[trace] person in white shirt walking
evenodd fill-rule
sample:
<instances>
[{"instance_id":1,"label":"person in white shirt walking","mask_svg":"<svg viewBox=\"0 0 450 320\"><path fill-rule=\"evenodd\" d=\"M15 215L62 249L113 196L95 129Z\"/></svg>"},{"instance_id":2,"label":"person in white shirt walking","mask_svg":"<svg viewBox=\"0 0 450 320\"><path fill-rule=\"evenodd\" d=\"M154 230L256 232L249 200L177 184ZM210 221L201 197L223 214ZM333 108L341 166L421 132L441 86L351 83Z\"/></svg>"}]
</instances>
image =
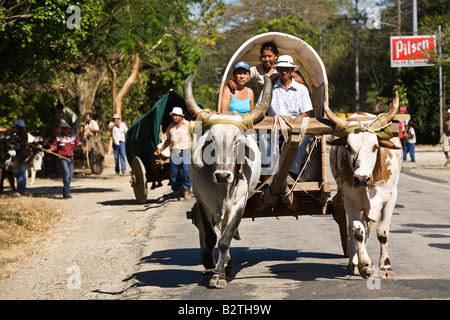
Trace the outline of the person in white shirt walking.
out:
<instances>
[{"instance_id":1,"label":"person in white shirt walking","mask_svg":"<svg viewBox=\"0 0 450 320\"><path fill-rule=\"evenodd\" d=\"M182 194L186 200L190 197L190 193L191 185L188 174L190 163L190 155L189 151L190 145L189 122L184 117L183 109L179 107L174 107L170 115L172 118L172 122L166 130L166 134L167 138L161 147L153 153L156 155L160 155L162 151L169 147L171 151L170 161L171 167L171 172L170 177L172 185L173 196L179 199Z\"/></svg>"},{"instance_id":2,"label":"person in white shirt walking","mask_svg":"<svg viewBox=\"0 0 450 320\"><path fill-rule=\"evenodd\" d=\"M113 147L115 160L115 170L116 174L122 173L123 175L126 171L126 155L125 142L126 134L128 129L125 123L121 121L120 115L114 114L113 118L115 122L110 122L108 126L109 129L112 130L113 143ZM120 161L120 166L118 165Z\"/></svg>"}]
</instances>

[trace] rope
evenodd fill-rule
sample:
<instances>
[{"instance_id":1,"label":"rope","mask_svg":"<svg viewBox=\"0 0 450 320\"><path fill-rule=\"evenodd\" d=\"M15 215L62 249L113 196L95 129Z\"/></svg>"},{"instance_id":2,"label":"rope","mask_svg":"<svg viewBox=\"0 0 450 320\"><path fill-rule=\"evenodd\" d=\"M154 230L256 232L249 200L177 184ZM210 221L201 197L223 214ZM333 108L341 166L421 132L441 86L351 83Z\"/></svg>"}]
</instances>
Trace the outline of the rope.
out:
<instances>
[{"instance_id":1,"label":"rope","mask_svg":"<svg viewBox=\"0 0 450 320\"><path fill-rule=\"evenodd\" d=\"M368 132L376 134L379 138L384 140L388 140L394 137L389 127L391 125L387 121L383 112L377 116L373 121L367 124L360 122L355 125L347 125L347 122L345 118L341 118L336 124L335 129L333 133L336 137L342 138L346 136L352 132Z\"/></svg>"},{"instance_id":2,"label":"rope","mask_svg":"<svg viewBox=\"0 0 450 320\"><path fill-rule=\"evenodd\" d=\"M316 136L315 135L315 139L311 149L308 155L308 157L304 165L298 175L291 189L287 192L286 196L288 196L292 193L298 182L301 176L307 165L310 161L311 156L314 150L317 146L318 137ZM314 197L305 190L303 189L307 194L313 197ZM316 199L318 199L317 197Z\"/></svg>"}]
</instances>

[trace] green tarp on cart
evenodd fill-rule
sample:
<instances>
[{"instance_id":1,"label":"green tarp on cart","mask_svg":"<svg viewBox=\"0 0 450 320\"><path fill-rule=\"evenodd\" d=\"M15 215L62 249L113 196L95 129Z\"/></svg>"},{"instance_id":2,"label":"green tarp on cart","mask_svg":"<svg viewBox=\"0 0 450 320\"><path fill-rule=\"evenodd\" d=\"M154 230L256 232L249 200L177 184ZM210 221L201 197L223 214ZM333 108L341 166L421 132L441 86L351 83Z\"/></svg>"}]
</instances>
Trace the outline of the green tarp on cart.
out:
<instances>
[{"instance_id":1,"label":"green tarp on cart","mask_svg":"<svg viewBox=\"0 0 450 320\"><path fill-rule=\"evenodd\" d=\"M170 113L174 107L181 107L183 110L187 121L190 118L183 97L176 92L172 90L167 93L152 107L150 111L139 118L129 127L126 137L126 154L128 162L131 164L135 156L138 156L143 162L146 167L149 164L153 163L153 154L156 150L157 146L160 142L160 130L163 134L172 121Z\"/></svg>"}]
</instances>

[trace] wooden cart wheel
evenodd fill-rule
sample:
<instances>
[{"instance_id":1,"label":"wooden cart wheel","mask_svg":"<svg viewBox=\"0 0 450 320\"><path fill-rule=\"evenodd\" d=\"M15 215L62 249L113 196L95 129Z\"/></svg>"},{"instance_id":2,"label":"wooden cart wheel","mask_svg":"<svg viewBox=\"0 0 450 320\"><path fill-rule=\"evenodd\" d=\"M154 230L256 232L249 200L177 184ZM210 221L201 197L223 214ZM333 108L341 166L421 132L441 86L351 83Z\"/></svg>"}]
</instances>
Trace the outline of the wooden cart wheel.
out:
<instances>
[{"instance_id":1,"label":"wooden cart wheel","mask_svg":"<svg viewBox=\"0 0 450 320\"><path fill-rule=\"evenodd\" d=\"M91 171L93 174L100 175L102 172L104 168L104 150L102 145L101 142L98 137L92 137L96 139L94 139L88 154Z\"/></svg>"},{"instance_id":2,"label":"wooden cart wheel","mask_svg":"<svg viewBox=\"0 0 450 320\"><path fill-rule=\"evenodd\" d=\"M131 182L136 199L139 204L145 204L147 199L147 191L148 193L146 174L145 166L139 157L135 156L132 161L132 165L131 166L132 170L131 175Z\"/></svg>"}]
</instances>

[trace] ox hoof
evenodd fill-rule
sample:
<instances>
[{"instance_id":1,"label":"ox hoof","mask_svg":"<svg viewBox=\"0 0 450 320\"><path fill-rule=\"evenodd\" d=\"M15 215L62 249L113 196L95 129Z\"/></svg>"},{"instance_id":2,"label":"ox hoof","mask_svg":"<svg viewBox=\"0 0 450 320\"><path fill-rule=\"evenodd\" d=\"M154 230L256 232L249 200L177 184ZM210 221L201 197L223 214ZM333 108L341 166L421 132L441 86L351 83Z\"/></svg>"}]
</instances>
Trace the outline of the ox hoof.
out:
<instances>
[{"instance_id":1,"label":"ox hoof","mask_svg":"<svg viewBox=\"0 0 450 320\"><path fill-rule=\"evenodd\" d=\"M347 274L350 275L360 275L359 271L358 266L357 266L353 264L349 264L347 267Z\"/></svg>"},{"instance_id":2,"label":"ox hoof","mask_svg":"<svg viewBox=\"0 0 450 320\"><path fill-rule=\"evenodd\" d=\"M369 266L366 265L361 267L359 266L358 265L359 270L359 274L365 279L367 279L373 277L375 274L375 268L373 268L373 265Z\"/></svg>"},{"instance_id":3,"label":"ox hoof","mask_svg":"<svg viewBox=\"0 0 450 320\"><path fill-rule=\"evenodd\" d=\"M379 275L380 279L393 279L394 277L394 270L389 266L384 266L380 267Z\"/></svg>"},{"instance_id":4,"label":"ox hoof","mask_svg":"<svg viewBox=\"0 0 450 320\"><path fill-rule=\"evenodd\" d=\"M236 273L234 269L233 266L229 265L228 264L225 268L225 273L226 277L233 277L237 274Z\"/></svg>"},{"instance_id":5,"label":"ox hoof","mask_svg":"<svg viewBox=\"0 0 450 320\"><path fill-rule=\"evenodd\" d=\"M212 288L225 288L227 284L227 282L225 276L221 274L214 274L211 278L209 283L209 287Z\"/></svg>"}]
</instances>

